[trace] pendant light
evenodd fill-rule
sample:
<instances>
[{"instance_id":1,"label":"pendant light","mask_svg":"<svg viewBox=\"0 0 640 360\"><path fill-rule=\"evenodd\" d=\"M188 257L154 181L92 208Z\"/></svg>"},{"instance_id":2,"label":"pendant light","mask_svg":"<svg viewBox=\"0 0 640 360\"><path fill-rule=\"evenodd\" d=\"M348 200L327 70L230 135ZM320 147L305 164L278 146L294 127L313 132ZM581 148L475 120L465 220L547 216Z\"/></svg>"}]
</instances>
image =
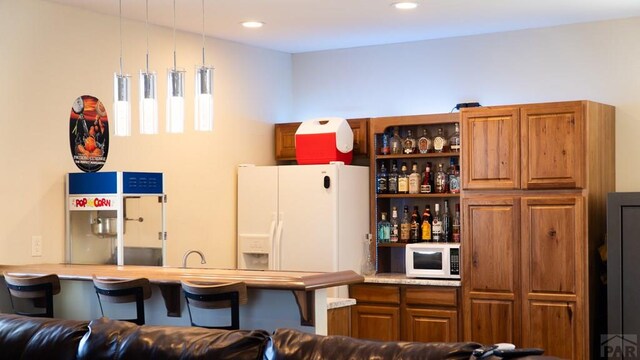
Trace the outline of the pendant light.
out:
<instances>
[{"instance_id":1,"label":"pendant light","mask_svg":"<svg viewBox=\"0 0 640 360\"><path fill-rule=\"evenodd\" d=\"M166 131L170 133L182 133L184 130L184 95L185 71L176 67L177 60L176 59L176 0L173 0L173 39L174 43L173 58L173 68L168 69L167 74L167 96Z\"/></svg>"},{"instance_id":2,"label":"pendant light","mask_svg":"<svg viewBox=\"0 0 640 360\"><path fill-rule=\"evenodd\" d=\"M146 32L146 69L140 71L139 84L139 92L140 130L140 134L156 134L158 131L158 119L157 86L157 77L155 72L149 70L149 47L148 24L148 0L146 0L146 20L145 24Z\"/></svg>"},{"instance_id":3,"label":"pendant light","mask_svg":"<svg viewBox=\"0 0 640 360\"><path fill-rule=\"evenodd\" d=\"M119 26L120 48L120 56L119 61L120 69L119 73L114 73L114 134L117 136L131 136L131 116L130 87L130 75L126 74L123 74L123 56L122 33L122 0L119 0Z\"/></svg>"},{"instance_id":4,"label":"pendant light","mask_svg":"<svg viewBox=\"0 0 640 360\"><path fill-rule=\"evenodd\" d=\"M205 59L205 37L204 26L205 22L204 17L204 0L202 0L202 66L196 67L195 74L195 112L194 127L196 131L213 131L213 72L214 68L206 66Z\"/></svg>"}]
</instances>

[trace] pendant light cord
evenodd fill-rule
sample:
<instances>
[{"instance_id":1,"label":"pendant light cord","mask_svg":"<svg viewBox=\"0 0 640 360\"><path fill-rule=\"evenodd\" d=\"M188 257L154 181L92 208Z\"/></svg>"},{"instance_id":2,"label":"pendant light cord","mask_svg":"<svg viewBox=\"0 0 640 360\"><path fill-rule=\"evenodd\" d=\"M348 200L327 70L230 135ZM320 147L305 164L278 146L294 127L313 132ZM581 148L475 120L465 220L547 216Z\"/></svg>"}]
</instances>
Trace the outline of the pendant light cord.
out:
<instances>
[{"instance_id":1,"label":"pendant light cord","mask_svg":"<svg viewBox=\"0 0 640 360\"><path fill-rule=\"evenodd\" d=\"M123 51L122 30L122 0L119 0L119 27L120 47L120 57L119 61L120 67L120 76L122 76L123 72Z\"/></svg>"},{"instance_id":2,"label":"pendant light cord","mask_svg":"<svg viewBox=\"0 0 640 360\"><path fill-rule=\"evenodd\" d=\"M173 37L174 47L173 51L174 71L178 70L177 69L176 67L177 62L176 53L176 0L173 0Z\"/></svg>"},{"instance_id":3,"label":"pendant light cord","mask_svg":"<svg viewBox=\"0 0 640 360\"><path fill-rule=\"evenodd\" d=\"M202 0L202 54L203 68L205 65L205 17L204 4L204 0Z\"/></svg>"},{"instance_id":4,"label":"pendant light cord","mask_svg":"<svg viewBox=\"0 0 640 360\"><path fill-rule=\"evenodd\" d=\"M146 34L146 72L149 73L149 48L148 19L148 0L146 0L146 10L145 8L146 14L145 26Z\"/></svg>"}]
</instances>

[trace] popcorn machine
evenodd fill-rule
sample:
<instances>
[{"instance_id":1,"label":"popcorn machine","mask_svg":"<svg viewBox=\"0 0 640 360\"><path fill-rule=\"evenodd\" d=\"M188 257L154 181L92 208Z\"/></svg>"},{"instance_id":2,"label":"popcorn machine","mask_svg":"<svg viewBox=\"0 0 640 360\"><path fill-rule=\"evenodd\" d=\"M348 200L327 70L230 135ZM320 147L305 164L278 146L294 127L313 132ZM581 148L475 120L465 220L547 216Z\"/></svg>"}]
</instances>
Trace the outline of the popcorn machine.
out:
<instances>
[{"instance_id":1,"label":"popcorn machine","mask_svg":"<svg viewBox=\"0 0 640 360\"><path fill-rule=\"evenodd\" d=\"M163 190L163 174L142 172L96 172L92 173L68 173L66 179L66 262L73 264L100 264L164 266L166 262L166 196Z\"/></svg>"}]
</instances>

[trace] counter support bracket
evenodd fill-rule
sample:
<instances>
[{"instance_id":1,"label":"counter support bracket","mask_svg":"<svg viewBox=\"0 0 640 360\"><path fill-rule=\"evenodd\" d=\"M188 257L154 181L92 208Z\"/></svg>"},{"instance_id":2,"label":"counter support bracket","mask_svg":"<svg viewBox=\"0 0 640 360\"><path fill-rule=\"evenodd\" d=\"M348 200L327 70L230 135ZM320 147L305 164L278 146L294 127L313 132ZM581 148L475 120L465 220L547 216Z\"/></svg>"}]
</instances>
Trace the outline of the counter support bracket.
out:
<instances>
[{"instance_id":1,"label":"counter support bracket","mask_svg":"<svg viewBox=\"0 0 640 360\"><path fill-rule=\"evenodd\" d=\"M167 317L181 317L180 301L181 289L181 284L158 284L167 310Z\"/></svg>"},{"instance_id":2,"label":"counter support bracket","mask_svg":"<svg viewBox=\"0 0 640 360\"><path fill-rule=\"evenodd\" d=\"M292 290L298 306L300 314L301 322L301 326L315 326L315 296L314 291Z\"/></svg>"}]
</instances>

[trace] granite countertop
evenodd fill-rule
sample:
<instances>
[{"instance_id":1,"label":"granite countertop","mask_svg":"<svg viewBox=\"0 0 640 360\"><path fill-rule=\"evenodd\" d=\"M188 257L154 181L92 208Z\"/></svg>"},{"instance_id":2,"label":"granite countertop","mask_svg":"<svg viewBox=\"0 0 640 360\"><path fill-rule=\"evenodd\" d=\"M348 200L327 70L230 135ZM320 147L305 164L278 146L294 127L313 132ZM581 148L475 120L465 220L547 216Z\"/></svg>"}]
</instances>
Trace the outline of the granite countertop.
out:
<instances>
[{"instance_id":1,"label":"granite countertop","mask_svg":"<svg viewBox=\"0 0 640 360\"><path fill-rule=\"evenodd\" d=\"M355 305L356 303L356 299L350 298L336 298L328 297L327 300L327 309L333 309L345 307Z\"/></svg>"},{"instance_id":2,"label":"granite countertop","mask_svg":"<svg viewBox=\"0 0 640 360\"><path fill-rule=\"evenodd\" d=\"M409 278L403 273L379 273L371 276L365 276L364 282L367 283L393 284L412 285L442 286L461 287L461 280L443 279L413 278Z\"/></svg>"}]
</instances>

